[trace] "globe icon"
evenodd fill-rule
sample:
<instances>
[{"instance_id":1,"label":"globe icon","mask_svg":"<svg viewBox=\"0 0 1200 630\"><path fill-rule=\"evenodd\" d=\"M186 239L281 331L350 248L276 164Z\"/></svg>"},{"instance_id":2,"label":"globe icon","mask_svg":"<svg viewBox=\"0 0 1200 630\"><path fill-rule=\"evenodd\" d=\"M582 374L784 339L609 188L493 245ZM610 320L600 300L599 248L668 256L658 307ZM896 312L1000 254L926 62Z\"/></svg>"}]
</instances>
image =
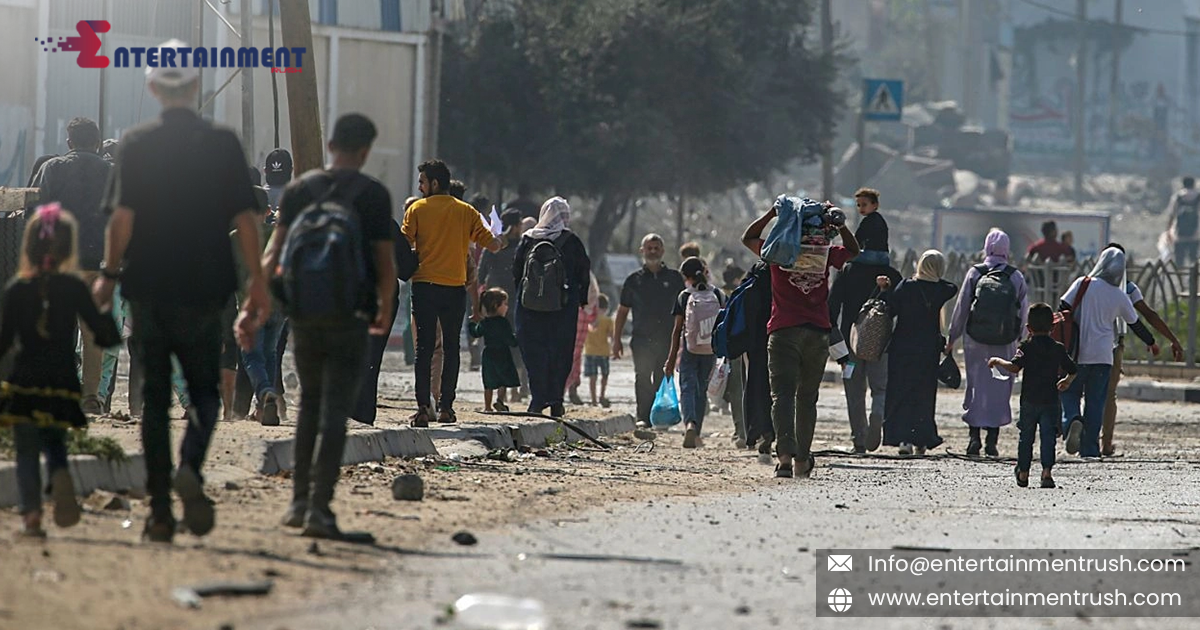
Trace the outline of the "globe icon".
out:
<instances>
[{"instance_id":1,"label":"globe icon","mask_svg":"<svg viewBox=\"0 0 1200 630\"><path fill-rule=\"evenodd\" d=\"M843 588L835 588L829 593L828 601L830 608L835 612L841 613L846 612L850 609L852 601L852 597L850 592Z\"/></svg>"}]
</instances>

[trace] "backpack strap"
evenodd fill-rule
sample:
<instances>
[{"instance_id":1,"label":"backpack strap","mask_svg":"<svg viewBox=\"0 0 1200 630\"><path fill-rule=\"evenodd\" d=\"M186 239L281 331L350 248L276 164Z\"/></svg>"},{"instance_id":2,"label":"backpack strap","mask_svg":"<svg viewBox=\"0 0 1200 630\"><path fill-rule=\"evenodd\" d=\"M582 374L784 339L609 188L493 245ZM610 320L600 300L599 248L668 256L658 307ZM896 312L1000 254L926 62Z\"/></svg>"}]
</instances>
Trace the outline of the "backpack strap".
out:
<instances>
[{"instance_id":1,"label":"backpack strap","mask_svg":"<svg viewBox=\"0 0 1200 630\"><path fill-rule=\"evenodd\" d=\"M1077 313L1082 302L1083 298L1086 293L1091 281L1091 278L1085 276L1075 298L1072 303L1071 308L1072 314Z\"/></svg>"},{"instance_id":2,"label":"backpack strap","mask_svg":"<svg viewBox=\"0 0 1200 630\"><path fill-rule=\"evenodd\" d=\"M340 194L342 188L341 183L332 172L324 170L310 172L302 177L302 181L313 197L312 203L322 202L332 197L337 193L339 198L349 205L353 204L354 200L363 193L371 181L369 177L357 172L352 176L353 180L348 186L344 195Z\"/></svg>"}]
</instances>

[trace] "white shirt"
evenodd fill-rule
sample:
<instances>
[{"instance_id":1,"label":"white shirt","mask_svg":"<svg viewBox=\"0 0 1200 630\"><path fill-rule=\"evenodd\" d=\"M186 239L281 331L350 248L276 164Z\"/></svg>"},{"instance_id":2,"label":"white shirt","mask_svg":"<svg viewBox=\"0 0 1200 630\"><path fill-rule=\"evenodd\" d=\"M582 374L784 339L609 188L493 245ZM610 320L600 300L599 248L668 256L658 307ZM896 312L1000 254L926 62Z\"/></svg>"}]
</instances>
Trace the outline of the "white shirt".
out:
<instances>
[{"instance_id":1,"label":"white shirt","mask_svg":"<svg viewBox=\"0 0 1200 630\"><path fill-rule=\"evenodd\" d=\"M1081 365L1095 364L1112 365L1114 341L1117 336L1117 319L1133 324L1139 319L1129 295L1122 288L1116 287L1101 279L1092 278L1079 308L1074 314L1074 320L1080 334L1080 345L1077 363ZM1071 286L1061 299L1068 304L1072 304L1084 278L1079 278Z\"/></svg>"}]
</instances>

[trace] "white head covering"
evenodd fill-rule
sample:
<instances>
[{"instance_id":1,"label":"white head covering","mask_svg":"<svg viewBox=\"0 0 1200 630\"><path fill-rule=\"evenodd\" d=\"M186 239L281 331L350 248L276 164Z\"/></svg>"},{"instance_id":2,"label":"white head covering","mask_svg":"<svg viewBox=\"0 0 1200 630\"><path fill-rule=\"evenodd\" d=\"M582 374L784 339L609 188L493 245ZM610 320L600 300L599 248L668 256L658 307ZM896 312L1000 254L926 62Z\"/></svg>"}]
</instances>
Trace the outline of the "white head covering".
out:
<instances>
[{"instance_id":1,"label":"white head covering","mask_svg":"<svg viewBox=\"0 0 1200 630\"><path fill-rule=\"evenodd\" d=\"M177 67L165 67L160 64L158 67L145 67L145 75L147 84L153 83L170 88L181 87L200 78L200 70L190 63L186 68L180 62ZM161 54L161 49L175 49L188 48L187 43L174 38L160 44L158 48Z\"/></svg>"},{"instance_id":2,"label":"white head covering","mask_svg":"<svg viewBox=\"0 0 1200 630\"><path fill-rule=\"evenodd\" d=\"M1124 288L1126 266L1125 253L1118 249L1110 247L1102 251L1092 271L1088 274L1090 277L1102 279L1112 285Z\"/></svg>"},{"instance_id":3,"label":"white head covering","mask_svg":"<svg viewBox=\"0 0 1200 630\"><path fill-rule=\"evenodd\" d=\"M931 282L935 282L940 281L945 271L946 260L943 254L939 251L930 249L924 252L919 259L916 272L916 279Z\"/></svg>"},{"instance_id":4,"label":"white head covering","mask_svg":"<svg viewBox=\"0 0 1200 630\"><path fill-rule=\"evenodd\" d=\"M538 221L535 227L527 231L525 235L537 240L551 240L557 238L568 225L570 217L570 207L567 201L560 197L552 197L542 205Z\"/></svg>"}]
</instances>

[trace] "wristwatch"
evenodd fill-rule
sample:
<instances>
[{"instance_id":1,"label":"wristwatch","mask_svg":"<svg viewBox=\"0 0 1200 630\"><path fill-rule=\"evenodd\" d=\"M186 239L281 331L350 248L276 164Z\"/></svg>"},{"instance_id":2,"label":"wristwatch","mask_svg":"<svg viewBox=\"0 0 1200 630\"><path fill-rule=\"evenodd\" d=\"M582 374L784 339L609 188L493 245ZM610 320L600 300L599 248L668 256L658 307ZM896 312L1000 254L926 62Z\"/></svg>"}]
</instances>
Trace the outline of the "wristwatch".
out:
<instances>
[{"instance_id":1,"label":"wristwatch","mask_svg":"<svg viewBox=\"0 0 1200 630\"><path fill-rule=\"evenodd\" d=\"M105 278L111 280L119 280L121 275L121 270L117 269L113 270L106 267L102 263L100 270L100 274Z\"/></svg>"}]
</instances>

